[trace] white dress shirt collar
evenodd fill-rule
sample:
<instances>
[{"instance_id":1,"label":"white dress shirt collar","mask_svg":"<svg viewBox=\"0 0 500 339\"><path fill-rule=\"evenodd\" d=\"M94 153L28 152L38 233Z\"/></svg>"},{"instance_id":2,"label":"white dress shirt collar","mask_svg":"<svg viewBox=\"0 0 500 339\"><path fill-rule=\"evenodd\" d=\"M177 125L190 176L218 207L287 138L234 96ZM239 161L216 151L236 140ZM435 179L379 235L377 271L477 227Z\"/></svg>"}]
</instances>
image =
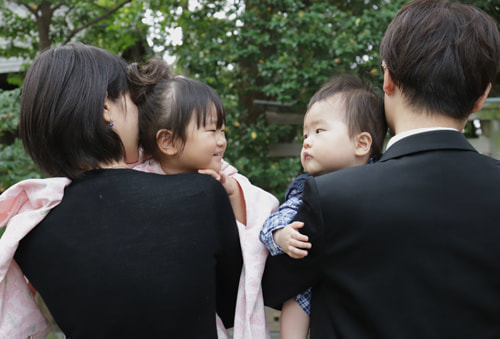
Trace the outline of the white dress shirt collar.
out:
<instances>
[{"instance_id":1,"label":"white dress shirt collar","mask_svg":"<svg viewBox=\"0 0 500 339\"><path fill-rule=\"evenodd\" d=\"M453 128L437 127L431 127L427 128L421 128L409 130L398 134L392 137L388 142L386 147L386 151L394 144L399 141L409 136L421 133L433 131L444 130L458 131L459 130Z\"/></svg>"}]
</instances>

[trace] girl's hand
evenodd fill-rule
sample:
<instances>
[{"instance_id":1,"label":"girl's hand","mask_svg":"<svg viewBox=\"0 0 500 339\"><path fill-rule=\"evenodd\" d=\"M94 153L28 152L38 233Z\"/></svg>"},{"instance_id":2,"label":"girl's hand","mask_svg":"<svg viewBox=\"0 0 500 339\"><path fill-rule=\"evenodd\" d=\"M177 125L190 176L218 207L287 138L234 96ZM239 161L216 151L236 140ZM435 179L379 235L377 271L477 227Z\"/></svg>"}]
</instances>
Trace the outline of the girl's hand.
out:
<instances>
[{"instance_id":1,"label":"girl's hand","mask_svg":"<svg viewBox=\"0 0 500 339\"><path fill-rule=\"evenodd\" d=\"M197 173L203 174L210 175L221 183L225 189L230 201L235 216L238 221L246 226L246 206L242 191L237 181L233 178L222 173L217 173L216 171L209 169L199 169Z\"/></svg>"},{"instance_id":2,"label":"girl's hand","mask_svg":"<svg viewBox=\"0 0 500 339\"><path fill-rule=\"evenodd\" d=\"M215 171L211 169L200 169L199 168L198 173L203 174L210 175L220 182L223 186L227 192L228 196L230 196L238 192L238 186L239 186L234 178L229 177L222 173L218 173Z\"/></svg>"},{"instance_id":3,"label":"girl's hand","mask_svg":"<svg viewBox=\"0 0 500 339\"><path fill-rule=\"evenodd\" d=\"M275 241L282 250L288 255L292 258L298 259L303 258L308 255L308 251L303 249L309 249L313 246L308 240L307 236L300 233L298 229L303 227L305 223L296 221L283 228L277 230L273 232L273 237Z\"/></svg>"}]
</instances>

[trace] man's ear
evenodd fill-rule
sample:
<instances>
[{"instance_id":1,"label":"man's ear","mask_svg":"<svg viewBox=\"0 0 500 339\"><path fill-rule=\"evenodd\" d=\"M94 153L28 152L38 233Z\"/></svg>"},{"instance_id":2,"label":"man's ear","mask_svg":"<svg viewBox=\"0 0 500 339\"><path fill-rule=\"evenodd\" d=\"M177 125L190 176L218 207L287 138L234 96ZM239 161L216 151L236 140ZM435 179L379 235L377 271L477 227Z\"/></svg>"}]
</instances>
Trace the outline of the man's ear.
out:
<instances>
[{"instance_id":1,"label":"man's ear","mask_svg":"<svg viewBox=\"0 0 500 339\"><path fill-rule=\"evenodd\" d=\"M393 80L388 69L387 68L384 72L383 90L385 93L385 94L390 96L394 91L395 87L394 81Z\"/></svg>"},{"instance_id":2,"label":"man's ear","mask_svg":"<svg viewBox=\"0 0 500 339\"><path fill-rule=\"evenodd\" d=\"M473 108L471 113L474 113L479 111L482 107L492 87L492 85L493 84L489 83L485 91L481 97L477 100Z\"/></svg>"},{"instance_id":3,"label":"man's ear","mask_svg":"<svg viewBox=\"0 0 500 339\"><path fill-rule=\"evenodd\" d=\"M173 156L177 154L178 150L175 144L174 143L172 133L171 131L164 129L162 129L157 132L156 136L156 140L158 148L161 152L169 156Z\"/></svg>"},{"instance_id":4,"label":"man's ear","mask_svg":"<svg viewBox=\"0 0 500 339\"><path fill-rule=\"evenodd\" d=\"M361 157L366 155L370 153L371 150L372 140L370 133L366 132L362 132L355 137L355 155Z\"/></svg>"}]
</instances>

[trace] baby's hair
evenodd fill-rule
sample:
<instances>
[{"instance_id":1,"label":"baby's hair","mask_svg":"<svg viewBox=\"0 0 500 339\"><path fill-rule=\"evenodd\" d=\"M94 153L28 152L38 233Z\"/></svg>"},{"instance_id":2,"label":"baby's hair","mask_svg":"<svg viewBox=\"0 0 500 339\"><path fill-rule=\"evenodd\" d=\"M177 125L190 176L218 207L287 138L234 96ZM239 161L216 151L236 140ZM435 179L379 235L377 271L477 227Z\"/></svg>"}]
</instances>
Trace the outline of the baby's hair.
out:
<instances>
[{"instance_id":1,"label":"baby's hair","mask_svg":"<svg viewBox=\"0 0 500 339\"><path fill-rule=\"evenodd\" d=\"M343 74L330 78L313 96L309 102L307 110L311 108L314 103L328 99L338 94L342 94L342 101L344 105L344 118L347 125L350 137L362 132L369 132L372 138L371 155L378 158L382 154L384 141L387 131L387 125L384 110L384 99L382 93L379 89L372 87L370 83L365 83L359 78L355 76L347 74Z\"/></svg>"},{"instance_id":2,"label":"baby's hair","mask_svg":"<svg viewBox=\"0 0 500 339\"><path fill-rule=\"evenodd\" d=\"M187 140L186 129L192 117L196 116L197 127L205 126L207 122L207 116L215 109L217 118L216 127L221 128L225 123L225 114L222 102L216 92L209 86L197 80L180 76L174 76L170 68L164 60L159 58L152 58L143 65L134 62L129 66L128 75L130 85L131 97L138 107L139 113L139 126L140 142L145 152L154 156L158 154L156 135L159 130L164 129L169 130L172 134L172 139L180 142L181 150Z\"/></svg>"}]
</instances>

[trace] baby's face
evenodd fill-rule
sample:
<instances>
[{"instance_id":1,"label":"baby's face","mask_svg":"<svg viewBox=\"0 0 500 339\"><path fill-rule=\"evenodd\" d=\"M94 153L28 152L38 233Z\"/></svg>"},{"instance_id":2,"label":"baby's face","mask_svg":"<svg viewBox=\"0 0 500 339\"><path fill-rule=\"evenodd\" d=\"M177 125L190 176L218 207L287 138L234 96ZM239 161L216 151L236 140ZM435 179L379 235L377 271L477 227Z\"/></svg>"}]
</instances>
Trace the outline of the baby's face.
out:
<instances>
[{"instance_id":1,"label":"baby's face","mask_svg":"<svg viewBox=\"0 0 500 339\"><path fill-rule=\"evenodd\" d=\"M306 172L314 176L325 174L340 169L354 166L355 162L355 141L350 137L344 115L344 105L341 95L333 95L335 96L314 103L305 116L304 121L304 137L303 146L301 152L301 162Z\"/></svg>"}]
</instances>

